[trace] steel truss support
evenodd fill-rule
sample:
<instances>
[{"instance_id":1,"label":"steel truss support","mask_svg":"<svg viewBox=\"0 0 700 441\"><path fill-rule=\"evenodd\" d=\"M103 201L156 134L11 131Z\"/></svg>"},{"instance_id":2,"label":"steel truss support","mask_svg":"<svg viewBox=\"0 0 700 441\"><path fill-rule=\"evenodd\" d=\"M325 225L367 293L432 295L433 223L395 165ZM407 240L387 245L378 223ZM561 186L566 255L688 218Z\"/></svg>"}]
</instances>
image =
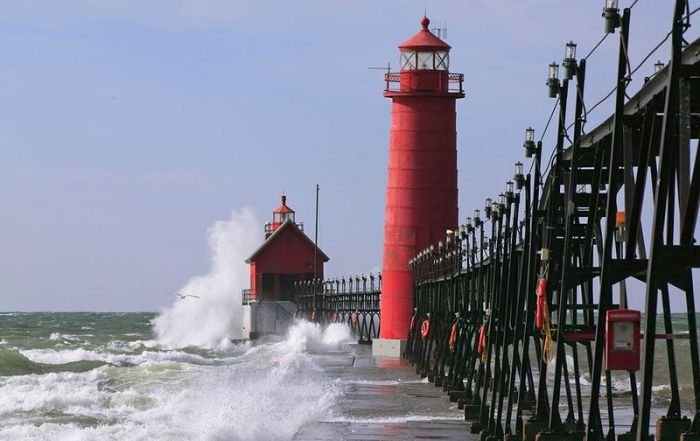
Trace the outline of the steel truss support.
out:
<instances>
[{"instance_id":1,"label":"steel truss support","mask_svg":"<svg viewBox=\"0 0 700 441\"><path fill-rule=\"evenodd\" d=\"M559 117L554 157L548 174L541 176L542 143L534 145L533 172L521 177L516 191L485 207L485 212L411 259L414 282L414 309L405 356L420 373L448 393L484 440L533 440L538 432L547 439L630 440L648 440L651 412L652 385L660 378L653 364L656 338L663 338L672 392L665 419L658 422L663 439L681 429L691 436L700 436L700 367L692 269L700 267L700 248L695 241L700 193L700 154L696 153L700 132L700 40L684 47L683 32L688 26L685 1L677 0L673 24L671 64L656 74L631 98L626 97L629 80L630 10L624 10L620 20L617 87L614 112L604 123L584 134L586 59L576 65L576 100L571 138L566 120L568 79L559 88ZM641 379L635 371L614 373L605 369L606 312L640 303L639 293L630 287L632 279L645 284ZM685 298L690 363L692 367L694 409L680 398L676 361L679 350L671 314L671 297L680 291ZM629 394L617 395L611 383L622 375L629 384ZM615 409L624 401L632 410L631 420L621 421ZM657 331L656 316L662 313L663 331ZM683 411L692 414L692 420L683 419ZM622 433L621 427L630 425L630 432ZM590 388L581 381L589 378ZM644 214L651 209L653 217Z\"/></svg>"}]
</instances>

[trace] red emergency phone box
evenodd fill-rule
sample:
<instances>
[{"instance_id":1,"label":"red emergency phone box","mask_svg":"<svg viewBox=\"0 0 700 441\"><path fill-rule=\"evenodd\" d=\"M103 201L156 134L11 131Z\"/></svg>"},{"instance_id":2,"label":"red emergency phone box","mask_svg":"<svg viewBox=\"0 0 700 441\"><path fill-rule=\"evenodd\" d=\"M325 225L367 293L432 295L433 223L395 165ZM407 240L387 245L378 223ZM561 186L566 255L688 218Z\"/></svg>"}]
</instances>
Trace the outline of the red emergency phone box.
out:
<instances>
[{"instance_id":1,"label":"red emergency phone box","mask_svg":"<svg viewBox=\"0 0 700 441\"><path fill-rule=\"evenodd\" d=\"M640 369L640 329L641 315L640 311L627 309L613 309L606 312L606 327L605 370L616 370L635 371Z\"/></svg>"}]
</instances>

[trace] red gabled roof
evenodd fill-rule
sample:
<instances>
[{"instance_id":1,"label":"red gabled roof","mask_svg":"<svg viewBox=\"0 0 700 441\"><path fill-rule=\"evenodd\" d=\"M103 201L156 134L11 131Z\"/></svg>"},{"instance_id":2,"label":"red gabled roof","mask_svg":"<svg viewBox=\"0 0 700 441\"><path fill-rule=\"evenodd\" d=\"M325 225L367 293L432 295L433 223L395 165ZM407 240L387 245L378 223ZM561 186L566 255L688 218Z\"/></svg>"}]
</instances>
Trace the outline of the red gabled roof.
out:
<instances>
[{"instance_id":1,"label":"red gabled roof","mask_svg":"<svg viewBox=\"0 0 700 441\"><path fill-rule=\"evenodd\" d=\"M290 229L297 232L313 249L314 245L313 241L301 231L295 222L289 219L288 219L269 236L263 243L245 262L249 263L254 260L270 244L279 236L283 230ZM329 257L318 247L318 252L324 263L325 262L329 261Z\"/></svg>"},{"instance_id":2,"label":"red gabled roof","mask_svg":"<svg viewBox=\"0 0 700 441\"><path fill-rule=\"evenodd\" d=\"M422 28L419 32L399 46L399 49L404 50L448 50L452 47L430 32L428 28L430 21L427 17L423 17L421 24Z\"/></svg>"}]
</instances>

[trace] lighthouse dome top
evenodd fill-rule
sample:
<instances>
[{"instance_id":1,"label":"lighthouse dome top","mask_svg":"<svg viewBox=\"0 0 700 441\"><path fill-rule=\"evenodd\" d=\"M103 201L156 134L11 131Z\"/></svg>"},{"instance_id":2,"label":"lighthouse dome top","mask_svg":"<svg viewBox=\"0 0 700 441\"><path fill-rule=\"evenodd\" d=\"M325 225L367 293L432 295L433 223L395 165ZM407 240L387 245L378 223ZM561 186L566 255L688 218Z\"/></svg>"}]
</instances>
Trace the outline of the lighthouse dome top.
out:
<instances>
[{"instance_id":1,"label":"lighthouse dome top","mask_svg":"<svg viewBox=\"0 0 700 441\"><path fill-rule=\"evenodd\" d=\"M424 16L421 21L421 30L413 36L401 44L399 48L402 52L407 51L428 50L433 51L437 50L448 51L450 46L431 32L428 27L430 23L430 20Z\"/></svg>"},{"instance_id":2,"label":"lighthouse dome top","mask_svg":"<svg viewBox=\"0 0 700 441\"><path fill-rule=\"evenodd\" d=\"M281 205L272 213L293 213L295 212L291 208L286 205L286 195L282 195L281 198Z\"/></svg>"}]
</instances>

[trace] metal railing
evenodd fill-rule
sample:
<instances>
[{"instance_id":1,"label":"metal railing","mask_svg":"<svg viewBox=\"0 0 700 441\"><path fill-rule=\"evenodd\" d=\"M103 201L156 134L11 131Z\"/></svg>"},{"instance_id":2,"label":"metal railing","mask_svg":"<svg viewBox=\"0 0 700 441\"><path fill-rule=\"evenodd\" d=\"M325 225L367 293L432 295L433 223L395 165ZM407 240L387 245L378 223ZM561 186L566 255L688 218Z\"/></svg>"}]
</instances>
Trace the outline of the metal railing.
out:
<instances>
[{"instance_id":1,"label":"metal railing","mask_svg":"<svg viewBox=\"0 0 700 441\"><path fill-rule=\"evenodd\" d=\"M295 283L295 292L297 307L297 317L320 323L344 323L350 326L351 330L357 335L360 343L369 343L379 335L380 325L380 313L381 275L368 274L359 276L338 278L323 280L309 280Z\"/></svg>"},{"instance_id":2,"label":"metal railing","mask_svg":"<svg viewBox=\"0 0 700 441\"><path fill-rule=\"evenodd\" d=\"M533 439L538 431L543 439L603 441L616 438L648 441L651 419L660 405L669 408L656 423L657 439L687 439L700 436L700 356L693 271L700 267L700 247L696 241L699 210L700 160L689 161L691 144L696 146L700 135L688 122L700 99L690 89L700 65L700 38L687 45L683 38L685 1L675 1L671 61L629 99L626 94L631 68L627 54L630 12L627 8L620 19L620 37L614 114L586 134L583 129L586 59L576 62L575 119L567 129L566 109L571 79L556 84L558 120L554 149L542 172L543 146L527 129L524 146L528 157L534 156L531 172L523 173L523 164L517 161L514 179L496 200L487 199L483 212L477 209L465 224L448 231L443 240L419 252L409 263L413 276L414 311L404 356L463 408L473 434L480 433L481 439ZM635 303L643 305L643 321L643 338L636 318L637 334L630 337L637 351L634 357L621 357L607 338L618 337L608 327L607 313L628 309ZM668 402L661 404L652 387L668 380L672 386ZM688 328L682 356L677 355L674 348L678 325ZM673 305L671 285L685 301L685 308ZM618 393L612 381L629 384L629 392ZM642 289L628 289L627 282L643 283ZM645 215L641 207L650 205L653 216ZM665 351L655 347L657 340L664 340Z\"/></svg>"},{"instance_id":3,"label":"metal railing","mask_svg":"<svg viewBox=\"0 0 700 441\"><path fill-rule=\"evenodd\" d=\"M252 289L243 289L242 292L242 303L243 305L247 305L256 300L256 291Z\"/></svg>"},{"instance_id":4,"label":"metal railing","mask_svg":"<svg viewBox=\"0 0 700 441\"><path fill-rule=\"evenodd\" d=\"M447 88L446 92L457 93L464 93L463 85L464 79L464 75L460 73L450 73L446 71L433 71L436 73L435 78L438 88L444 79L445 74L447 77ZM394 85L401 83L401 73L397 72L387 72L385 75L385 81L386 83L385 92L400 92L401 88Z\"/></svg>"},{"instance_id":5,"label":"metal railing","mask_svg":"<svg viewBox=\"0 0 700 441\"><path fill-rule=\"evenodd\" d=\"M273 231L273 225L271 222L267 222L264 227L264 231L265 235L270 235ZM296 225L303 233L304 229L304 223L302 222L298 222L300 223L296 223Z\"/></svg>"}]
</instances>

